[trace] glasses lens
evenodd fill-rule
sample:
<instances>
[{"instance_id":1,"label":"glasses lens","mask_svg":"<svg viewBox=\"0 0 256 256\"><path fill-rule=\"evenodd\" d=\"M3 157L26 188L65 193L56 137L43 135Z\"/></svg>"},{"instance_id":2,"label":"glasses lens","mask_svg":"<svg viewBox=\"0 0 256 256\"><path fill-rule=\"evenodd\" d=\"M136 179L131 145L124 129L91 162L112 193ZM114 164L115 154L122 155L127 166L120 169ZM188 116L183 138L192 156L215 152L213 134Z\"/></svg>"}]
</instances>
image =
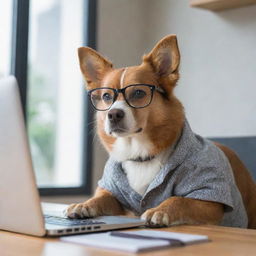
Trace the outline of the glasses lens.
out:
<instances>
[{"instance_id":1,"label":"glasses lens","mask_svg":"<svg viewBox=\"0 0 256 256\"><path fill-rule=\"evenodd\" d=\"M110 89L102 88L98 88L100 89L93 90L91 93L91 101L94 107L98 110L106 110L110 108L114 100L114 91Z\"/></svg>"},{"instance_id":2,"label":"glasses lens","mask_svg":"<svg viewBox=\"0 0 256 256\"><path fill-rule=\"evenodd\" d=\"M150 87L146 85L133 85L126 88L125 93L126 100L128 101L131 106L138 108L144 107L151 103L152 96L152 92Z\"/></svg>"}]
</instances>

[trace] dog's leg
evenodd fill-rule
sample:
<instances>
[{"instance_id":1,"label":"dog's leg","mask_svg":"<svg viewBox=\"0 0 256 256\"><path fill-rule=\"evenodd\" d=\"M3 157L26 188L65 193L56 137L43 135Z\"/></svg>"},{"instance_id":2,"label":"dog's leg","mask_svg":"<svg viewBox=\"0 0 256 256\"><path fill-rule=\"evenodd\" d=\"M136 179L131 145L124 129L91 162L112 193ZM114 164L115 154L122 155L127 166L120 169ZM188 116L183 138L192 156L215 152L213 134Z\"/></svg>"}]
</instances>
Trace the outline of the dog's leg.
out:
<instances>
[{"instance_id":1,"label":"dog's leg","mask_svg":"<svg viewBox=\"0 0 256 256\"><path fill-rule=\"evenodd\" d=\"M126 213L125 212L121 205L109 191L102 189L98 187L96 190L94 197L88 200L83 203L75 204L70 205L65 211L65 215L71 218L95 217L97 216L108 215L123 215Z\"/></svg>"},{"instance_id":2,"label":"dog's leg","mask_svg":"<svg viewBox=\"0 0 256 256\"><path fill-rule=\"evenodd\" d=\"M183 224L212 224L216 225L219 224L224 214L223 205L219 203L212 202L193 199L180 197L171 197L163 202L158 206L154 208L149 209L142 214L141 218L146 220L148 226L167 226Z\"/></svg>"}]
</instances>

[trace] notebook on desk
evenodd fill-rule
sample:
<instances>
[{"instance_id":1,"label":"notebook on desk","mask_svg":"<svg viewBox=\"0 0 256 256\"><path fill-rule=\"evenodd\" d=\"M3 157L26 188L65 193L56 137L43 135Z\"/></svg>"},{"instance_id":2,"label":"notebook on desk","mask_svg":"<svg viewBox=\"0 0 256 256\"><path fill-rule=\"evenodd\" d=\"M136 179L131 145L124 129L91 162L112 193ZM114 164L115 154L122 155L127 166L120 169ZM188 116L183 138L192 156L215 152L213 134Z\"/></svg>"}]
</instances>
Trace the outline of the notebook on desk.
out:
<instances>
[{"instance_id":1,"label":"notebook on desk","mask_svg":"<svg viewBox=\"0 0 256 256\"><path fill-rule=\"evenodd\" d=\"M148 229L142 229L144 230L132 231L122 231L104 232L96 234L80 235L72 237L62 237L61 239L62 241L76 243L100 248L132 252L134 253L144 251L167 248L168 247L179 247L197 243L205 242L209 241L208 236L187 234L181 233L161 231L157 231Z\"/></svg>"}]
</instances>

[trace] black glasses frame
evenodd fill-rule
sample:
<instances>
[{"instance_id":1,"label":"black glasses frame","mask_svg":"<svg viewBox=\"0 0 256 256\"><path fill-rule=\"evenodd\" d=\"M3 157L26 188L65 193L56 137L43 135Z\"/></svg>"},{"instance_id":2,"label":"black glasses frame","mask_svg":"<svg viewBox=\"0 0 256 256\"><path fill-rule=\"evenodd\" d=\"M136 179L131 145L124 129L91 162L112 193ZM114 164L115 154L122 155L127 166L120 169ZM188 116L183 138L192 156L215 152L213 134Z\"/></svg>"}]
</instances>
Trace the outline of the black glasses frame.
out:
<instances>
[{"instance_id":1,"label":"black glasses frame","mask_svg":"<svg viewBox=\"0 0 256 256\"><path fill-rule=\"evenodd\" d=\"M154 91L158 91L160 93L164 94L164 90L161 88L157 86L148 84L138 83L140 84L132 84L125 87L121 89L117 89L108 87L102 87L93 89L88 91L88 95L92 104L93 108L98 111L105 111L109 110L116 100L120 92L123 96L127 104L131 107L137 109L144 108L150 105L152 101L153 97ZM149 103L144 106L140 107L136 107L130 104L126 97L125 92L127 88L131 87L133 86L146 86L150 88L151 93L151 97ZM103 110L101 109L97 109L92 100L92 93L97 90L102 90L104 89L108 89L114 92L114 96L112 104L107 108Z\"/></svg>"}]
</instances>

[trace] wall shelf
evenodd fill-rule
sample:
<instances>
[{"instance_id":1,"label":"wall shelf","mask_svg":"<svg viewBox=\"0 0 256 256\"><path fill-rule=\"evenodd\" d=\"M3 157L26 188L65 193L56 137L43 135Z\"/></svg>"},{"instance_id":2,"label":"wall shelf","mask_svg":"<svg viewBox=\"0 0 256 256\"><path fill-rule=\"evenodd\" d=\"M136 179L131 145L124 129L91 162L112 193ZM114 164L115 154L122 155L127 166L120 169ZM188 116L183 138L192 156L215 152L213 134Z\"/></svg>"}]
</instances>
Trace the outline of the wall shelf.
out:
<instances>
[{"instance_id":1,"label":"wall shelf","mask_svg":"<svg viewBox=\"0 0 256 256\"><path fill-rule=\"evenodd\" d=\"M242 7L247 5L256 4L256 0L190 0L190 6L193 7L202 8L214 11L219 11L227 9L236 8Z\"/></svg>"}]
</instances>

